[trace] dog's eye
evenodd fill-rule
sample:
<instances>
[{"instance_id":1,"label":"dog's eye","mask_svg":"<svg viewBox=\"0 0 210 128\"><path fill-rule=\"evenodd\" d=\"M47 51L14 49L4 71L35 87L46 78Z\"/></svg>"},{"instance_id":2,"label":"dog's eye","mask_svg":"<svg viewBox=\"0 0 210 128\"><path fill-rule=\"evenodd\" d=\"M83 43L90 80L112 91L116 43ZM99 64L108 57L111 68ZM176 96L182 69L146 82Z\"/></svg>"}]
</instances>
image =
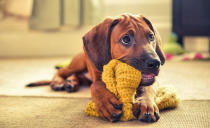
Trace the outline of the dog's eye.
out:
<instances>
[{"instance_id":1,"label":"dog's eye","mask_svg":"<svg viewBox=\"0 0 210 128\"><path fill-rule=\"evenodd\" d=\"M120 41L124 46L128 46L131 45L131 39L129 35L127 35L123 36L120 40Z\"/></svg>"},{"instance_id":2,"label":"dog's eye","mask_svg":"<svg viewBox=\"0 0 210 128\"><path fill-rule=\"evenodd\" d=\"M152 42L154 41L154 34L150 33L148 36L149 41Z\"/></svg>"}]
</instances>

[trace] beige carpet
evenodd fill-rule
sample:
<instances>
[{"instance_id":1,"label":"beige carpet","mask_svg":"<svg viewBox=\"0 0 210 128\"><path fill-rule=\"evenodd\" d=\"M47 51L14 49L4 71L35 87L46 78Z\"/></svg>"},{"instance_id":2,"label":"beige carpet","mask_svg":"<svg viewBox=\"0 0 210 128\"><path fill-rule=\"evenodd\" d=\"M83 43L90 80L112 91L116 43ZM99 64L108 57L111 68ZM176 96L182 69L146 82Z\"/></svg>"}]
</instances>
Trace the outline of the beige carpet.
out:
<instances>
[{"instance_id":1,"label":"beige carpet","mask_svg":"<svg viewBox=\"0 0 210 128\"><path fill-rule=\"evenodd\" d=\"M30 82L40 80L47 79L51 79L55 71L54 66L58 63L62 62L66 60L70 60L69 57L58 57L54 58L45 58L11 59L0 59L0 95L25 96L36 96L59 97L90 97L90 92L87 86L83 88L78 92L74 93L58 92L54 92L48 87L25 88L24 85ZM169 61L162 67L160 73L159 77L159 81L160 85L173 87L177 90L177 94L183 99L191 100L200 99L210 99L210 61L190 61L186 62L176 61Z\"/></svg>"},{"instance_id":2,"label":"beige carpet","mask_svg":"<svg viewBox=\"0 0 210 128\"><path fill-rule=\"evenodd\" d=\"M183 101L177 109L173 110L169 110L161 112L161 117L158 122L149 124L138 121L121 122L115 123L110 123L99 118L93 117L89 117L85 115L84 110L85 104L90 100L87 98L61 98L27 97L10 97L0 96L0 128L68 128L108 128L117 128L122 127L131 128L135 127L144 128L153 128L157 127L164 128L210 128L210 100L192 101Z\"/></svg>"},{"instance_id":3,"label":"beige carpet","mask_svg":"<svg viewBox=\"0 0 210 128\"><path fill-rule=\"evenodd\" d=\"M185 62L177 61L167 62L161 69L159 80L160 85L174 87L177 91L177 95L183 100L178 108L174 110L166 111L161 113L161 119L156 123L148 124L137 121L123 122L113 124L94 117L87 117L84 113L84 108L90 97L90 92L88 87L82 87L79 92L74 93L60 92L53 92L48 86L32 88L25 88L24 85L30 82L45 79L51 79L55 71L53 66L58 63L69 59L68 57L56 58L45 58L11 59L0 59L0 128L29 128L33 127L42 128L59 128L70 127L74 128L99 127L124 127L128 128L139 127L148 127L155 128L153 127L168 128L195 128L199 127L208 128L210 127L210 78L210 74L209 69L210 65L210 61L191 61Z\"/></svg>"},{"instance_id":4,"label":"beige carpet","mask_svg":"<svg viewBox=\"0 0 210 128\"><path fill-rule=\"evenodd\" d=\"M21 96L36 96L57 97L90 97L90 95L88 87L84 87L78 92L80 93L76 93L56 92L52 91L48 86L43 87L29 88L24 88L27 83L36 81L41 80L50 80L53 76L55 70L54 66L59 63L67 60L71 60L71 58L69 57L49 57L47 58L32 58L12 59L0 59L0 95Z\"/></svg>"}]
</instances>

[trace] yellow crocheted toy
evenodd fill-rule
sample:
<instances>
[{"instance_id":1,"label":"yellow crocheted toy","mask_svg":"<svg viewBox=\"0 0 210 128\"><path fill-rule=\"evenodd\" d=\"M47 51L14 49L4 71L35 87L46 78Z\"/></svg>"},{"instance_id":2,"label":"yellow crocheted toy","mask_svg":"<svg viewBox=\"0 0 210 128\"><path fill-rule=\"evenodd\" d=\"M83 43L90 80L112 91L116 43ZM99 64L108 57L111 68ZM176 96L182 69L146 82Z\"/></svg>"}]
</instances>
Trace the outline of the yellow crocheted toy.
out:
<instances>
[{"instance_id":1,"label":"yellow crocheted toy","mask_svg":"<svg viewBox=\"0 0 210 128\"><path fill-rule=\"evenodd\" d=\"M102 78L103 82L106 84L106 88L111 92L122 102L123 106L123 114L121 118L121 121L126 121L131 120L136 118L133 114L132 109L132 105L134 101L134 96L136 92L136 90L139 85L141 78L141 72L130 66L129 65L118 60L117 60L112 59L108 64L103 67ZM163 87L159 87L157 92L156 103L160 110L168 108L173 108L177 106L178 104L178 99L174 90L169 88ZM96 106L94 102L90 101L86 106L85 113L90 116L94 116L98 117L99 115L96 110Z\"/></svg>"}]
</instances>

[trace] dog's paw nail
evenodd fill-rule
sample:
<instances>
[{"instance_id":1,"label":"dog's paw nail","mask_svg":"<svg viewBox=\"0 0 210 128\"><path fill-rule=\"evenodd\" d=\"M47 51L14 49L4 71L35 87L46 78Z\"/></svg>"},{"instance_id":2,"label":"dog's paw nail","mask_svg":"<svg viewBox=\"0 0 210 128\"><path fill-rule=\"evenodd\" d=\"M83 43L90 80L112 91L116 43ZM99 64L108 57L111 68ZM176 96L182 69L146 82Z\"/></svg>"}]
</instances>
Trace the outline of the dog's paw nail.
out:
<instances>
[{"instance_id":1,"label":"dog's paw nail","mask_svg":"<svg viewBox=\"0 0 210 128\"><path fill-rule=\"evenodd\" d=\"M141 121L151 123L157 121L157 118L156 120L151 117L153 116L149 113L145 113L141 120Z\"/></svg>"},{"instance_id":2,"label":"dog's paw nail","mask_svg":"<svg viewBox=\"0 0 210 128\"><path fill-rule=\"evenodd\" d=\"M151 114L149 115L148 116L147 122L152 122L156 121L152 118Z\"/></svg>"},{"instance_id":3,"label":"dog's paw nail","mask_svg":"<svg viewBox=\"0 0 210 128\"><path fill-rule=\"evenodd\" d=\"M119 104L114 104L114 106L113 104L114 108L122 110L123 105L121 104L117 105Z\"/></svg>"},{"instance_id":4,"label":"dog's paw nail","mask_svg":"<svg viewBox=\"0 0 210 128\"><path fill-rule=\"evenodd\" d=\"M72 81L73 80L67 79L66 81L71 83Z\"/></svg>"},{"instance_id":5,"label":"dog's paw nail","mask_svg":"<svg viewBox=\"0 0 210 128\"><path fill-rule=\"evenodd\" d=\"M158 112L154 112L155 118L156 116L156 120L157 122L160 118L158 114L156 113Z\"/></svg>"},{"instance_id":6,"label":"dog's paw nail","mask_svg":"<svg viewBox=\"0 0 210 128\"><path fill-rule=\"evenodd\" d=\"M68 92L72 92L73 91L73 87L71 85L67 84L65 84L65 90Z\"/></svg>"},{"instance_id":7,"label":"dog's paw nail","mask_svg":"<svg viewBox=\"0 0 210 128\"><path fill-rule=\"evenodd\" d=\"M133 112L133 114L137 119L140 113L140 110L138 108L137 110Z\"/></svg>"},{"instance_id":8,"label":"dog's paw nail","mask_svg":"<svg viewBox=\"0 0 210 128\"><path fill-rule=\"evenodd\" d=\"M111 118L114 119L118 119L122 116L122 112L119 114L112 114Z\"/></svg>"},{"instance_id":9,"label":"dog's paw nail","mask_svg":"<svg viewBox=\"0 0 210 128\"><path fill-rule=\"evenodd\" d=\"M67 88L71 89L73 87L71 85L67 84L65 84L65 88Z\"/></svg>"},{"instance_id":10,"label":"dog's paw nail","mask_svg":"<svg viewBox=\"0 0 210 128\"><path fill-rule=\"evenodd\" d=\"M149 122L151 115L150 113L145 113L141 120L141 121L145 122Z\"/></svg>"},{"instance_id":11,"label":"dog's paw nail","mask_svg":"<svg viewBox=\"0 0 210 128\"><path fill-rule=\"evenodd\" d=\"M115 118L119 115L116 114L112 114L112 117L110 118Z\"/></svg>"},{"instance_id":12,"label":"dog's paw nail","mask_svg":"<svg viewBox=\"0 0 210 128\"><path fill-rule=\"evenodd\" d=\"M145 113L144 115L140 120L144 122L147 120L147 115Z\"/></svg>"},{"instance_id":13,"label":"dog's paw nail","mask_svg":"<svg viewBox=\"0 0 210 128\"><path fill-rule=\"evenodd\" d=\"M111 122L114 123L119 121L119 119L112 119Z\"/></svg>"},{"instance_id":14,"label":"dog's paw nail","mask_svg":"<svg viewBox=\"0 0 210 128\"><path fill-rule=\"evenodd\" d=\"M64 89L63 85L60 85L56 86L51 86L51 88L55 91L60 91L64 90Z\"/></svg>"}]
</instances>

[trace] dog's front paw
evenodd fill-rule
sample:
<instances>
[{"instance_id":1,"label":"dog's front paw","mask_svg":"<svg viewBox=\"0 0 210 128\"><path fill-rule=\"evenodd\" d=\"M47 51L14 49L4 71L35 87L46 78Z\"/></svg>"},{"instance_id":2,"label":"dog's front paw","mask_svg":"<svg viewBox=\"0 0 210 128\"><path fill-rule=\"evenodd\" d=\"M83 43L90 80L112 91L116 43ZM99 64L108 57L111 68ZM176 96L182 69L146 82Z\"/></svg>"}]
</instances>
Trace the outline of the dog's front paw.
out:
<instances>
[{"instance_id":1,"label":"dog's front paw","mask_svg":"<svg viewBox=\"0 0 210 128\"><path fill-rule=\"evenodd\" d=\"M158 121L160 117L159 116L159 110L157 106L153 101L144 99L142 99L140 100L135 102L133 106L133 113L136 118L141 121L146 122L154 122Z\"/></svg>"},{"instance_id":2,"label":"dog's front paw","mask_svg":"<svg viewBox=\"0 0 210 128\"><path fill-rule=\"evenodd\" d=\"M52 90L53 89L55 91L63 91L64 89L65 80L63 78L59 77L54 77L54 78L51 83L50 85Z\"/></svg>"},{"instance_id":3,"label":"dog's front paw","mask_svg":"<svg viewBox=\"0 0 210 128\"><path fill-rule=\"evenodd\" d=\"M75 92L79 90L79 82L78 78L74 75L69 76L65 81L65 84L64 85L65 91L70 92Z\"/></svg>"}]
</instances>

